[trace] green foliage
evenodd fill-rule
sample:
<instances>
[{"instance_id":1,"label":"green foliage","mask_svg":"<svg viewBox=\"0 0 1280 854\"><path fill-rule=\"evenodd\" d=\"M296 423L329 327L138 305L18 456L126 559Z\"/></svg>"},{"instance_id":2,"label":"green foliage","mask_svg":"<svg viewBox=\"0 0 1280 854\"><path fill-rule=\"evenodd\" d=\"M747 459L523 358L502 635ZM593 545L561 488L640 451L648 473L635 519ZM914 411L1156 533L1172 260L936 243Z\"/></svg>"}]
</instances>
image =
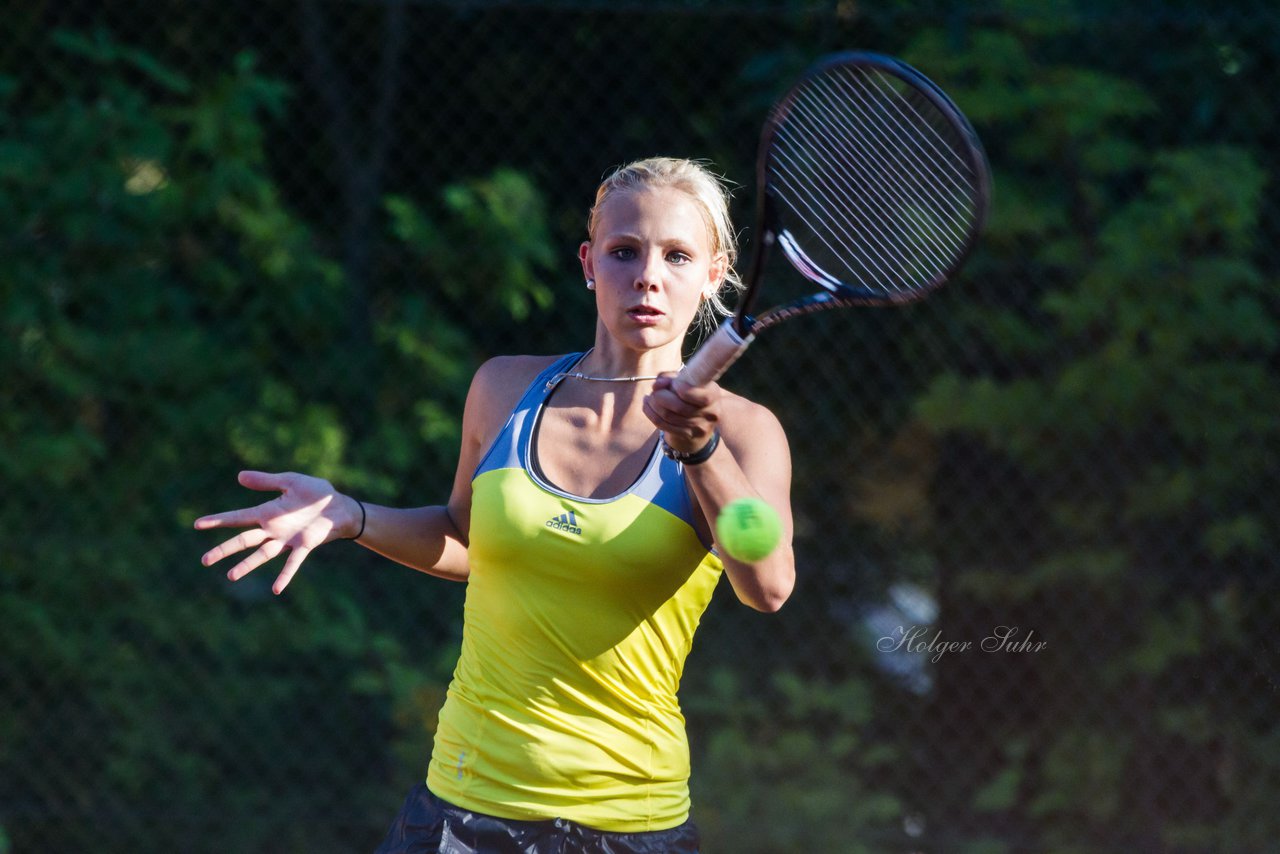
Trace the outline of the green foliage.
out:
<instances>
[{"instance_id":1,"label":"green foliage","mask_svg":"<svg viewBox=\"0 0 1280 854\"><path fill-rule=\"evenodd\" d=\"M902 760L898 748L867 736L875 717L872 687L857 677L839 682L804 678L790 672L775 672L764 691L749 691L739 674L720 668L709 681L709 690L684 702L688 712L708 742L694 745L694 814L710 850L752 853L806 851L872 852L878 849L860 841L892 834L905 808L895 795L872 784L878 773Z\"/></svg>"},{"instance_id":2,"label":"green foliage","mask_svg":"<svg viewBox=\"0 0 1280 854\"><path fill-rule=\"evenodd\" d=\"M534 308L549 308L553 294L538 275L554 267L554 256L541 197L529 179L514 170L500 169L489 177L445 188L443 195L446 217L438 224L427 219L410 200L392 195L385 203L392 220L392 229L421 259L425 279L448 296L484 314L498 313L524 321Z\"/></svg>"},{"instance_id":3,"label":"green foliage","mask_svg":"<svg viewBox=\"0 0 1280 854\"><path fill-rule=\"evenodd\" d=\"M938 33L917 40L916 56L967 84L957 95L1001 149L997 212L990 227L988 276L1001 306L968 313L970 334L997 357L998 369L958 370L939 377L917 402L917 416L941 434L978 441L1025 483L1038 485L1031 500L1007 504L993 486L986 512L1036 534L1016 541L988 541L981 552L957 547L959 530L940 530L940 551L954 568L952 616L992 607L1014 609L1068 654L1060 662L1090 662L1090 668L1043 675L1031 702L1044 712L1036 723L1001 730L1004 744L1037 744L1034 754L1016 750L970 800L976 810L1034 816L1036 847L1089 851L1088 839L1156 840L1174 850L1234 849L1241 839L1280 828L1235 797L1217 769L1265 753L1270 733L1238 714L1248 688L1205 690L1190 683L1215 671L1222 656L1269 644L1266 635L1244 631L1262 612L1231 592L1252 583L1277 545L1277 531L1252 502L1274 482L1280 387L1272 369L1280 340L1273 282L1256 257L1267 172L1250 151L1225 144L1143 151L1133 134L1134 122L1152 114L1154 100L1134 84L1099 71L1046 62L1016 31L972 33L972 51L947 53ZM1154 733L1132 718L1101 719L1066 696L1089 683L1105 709L1141 701L1167 724ZM1058 475L1083 456L1107 473L1093 482L1064 484ZM1170 541L1186 553L1187 568L1153 565L1152 554L1168 554ZM1077 632L1080 614L1115 627L1106 638ZM1163 783L1152 757L1159 755L1167 767L1188 769L1175 788ZM1166 795L1154 808L1133 794L1165 785Z\"/></svg>"},{"instance_id":4,"label":"green foliage","mask_svg":"<svg viewBox=\"0 0 1280 854\"><path fill-rule=\"evenodd\" d=\"M297 580L283 602L269 595L271 566L233 587L198 566L199 553L213 543L186 533L194 516L255 500L233 486L236 468L301 469L394 501L406 487L405 471L429 481L428 502L446 496L470 367L480 360L472 329L447 314L487 292L482 322L501 331L549 306L547 217L534 184L511 169L444 188L437 222L415 213L417 224L448 243L416 247L431 275L448 284L439 299L405 275L376 282L374 293L361 302L317 235L286 205L268 170L264 127L290 95L243 54L212 79L195 81L104 35L53 34L52 72L64 88L43 101L0 78L0 226L6 262L0 269L0 479L26 499L0 508L4 569L0 576L0 681L23 688L0 724L0 801L17 806L48 795L66 811L6 825L16 849L76 850L143 830L156 848L180 850L350 850L368 844L368 828L383 825L428 749L421 703L438 701L449 672L420 668L423 603L379 616L365 605L377 580L350 571L370 562L334 545L304 570L346 569L320 586ZM352 338L372 341L386 372L350 371ZM308 819L339 802L349 821L338 830ZM428 635L456 653L450 619ZM404 252L388 234L381 238L391 271ZM431 596L447 612L459 609L457 590ZM382 415L374 432L356 400ZM203 662L201 683L190 683L192 660ZM483 262L466 260L479 245Z\"/></svg>"},{"instance_id":5,"label":"green foliage","mask_svg":"<svg viewBox=\"0 0 1280 854\"><path fill-rule=\"evenodd\" d=\"M550 302L549 275L581 237L582 202L603 165L658 151L706 156L744 184L761 113L817 51L858 45L902 54L940 82L977 124L996 168L994 216L964 280L920 308L823 318L763 338L733 383L755 376L792 431L802 569L798 601L768 623L730 620L719 651L733 668L685 690L694 756L694 808L710 851L1263 851L1275 848L1280 739L1276 726L1274 522L1261 501L1276 484L1276 320L1270 100L1274 35L1256 6L1115 8L1089 0L994 0L963 8L934 3L793 3L784 18L700 2L675 15L636 9L411 4L416 43L392 112L401 164L365 235L370 266L357 269L326 228L352 164L326 150L324 98L265 77L234 45L281 39L263 63L307 80L293 12L174 3L141 18L112 3L8 4L13 33L0 49L0 477L12 499L0 504L0 661L0 850L156 849L254 851L366 851L421 768L455 653L461 588L419 581L341 544L321 551L280 601L269 595L270 567L231 587L196 561L214 540L186 532L192 516L252 501L232 480L238 466L309 469L386 504L439 501L451 475L470 370L500 341L558 348L567 336L548 321L591 308L580 286ZM947 656L920 695L871 676L853 635L868 590L904 578L936 591L947 638L981 638L996 621L1017 622L1050 642L1030 667L978 653ZM916 395L921 367L958 353L941 335L961 335L964 361L929 387L892 441L897 458L855 502L885 525L886 561L847 523L849 477ZM320 4L365 87L382 72L378 4ZM116 16L171 59L95 34L46 33L48 20ZM806 409L791 397L810 375L822 386ZM1161 45L1140 40L1161 16L1173 24ZM508 127L522 130L485 151L467 147ZM814 342L853 344L845 366ZM358 143L366 104L349 92ZM753 192L738 192L740 226ZM784 668L755 659L766 645Z\"/></svg>"}]
</instances>

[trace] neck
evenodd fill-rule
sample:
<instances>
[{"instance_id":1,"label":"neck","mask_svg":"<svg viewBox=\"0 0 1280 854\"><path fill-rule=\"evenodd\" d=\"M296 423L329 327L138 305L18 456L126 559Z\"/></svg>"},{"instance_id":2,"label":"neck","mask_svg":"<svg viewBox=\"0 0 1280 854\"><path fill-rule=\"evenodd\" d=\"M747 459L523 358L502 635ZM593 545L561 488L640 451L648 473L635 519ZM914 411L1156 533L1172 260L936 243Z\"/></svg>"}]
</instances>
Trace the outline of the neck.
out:
<instances>
[{"instance_id":1,"label":"neck","mask_svg":"<svg viewBox=\"0 0 1280 854\"><path fill-rule=\"evenodd\" d=\"M680 340L652 350L634 350L620 346L611 337L598 335L596 344L574 370L582 373L600 377L656 376L661 373L679 371L683 364Z\"/></svg>"},{"instance_id":2,"label":"neck","mask_svg":"<svg viewBox=\"0 0 1280 854\"><path fill-rule=\"evenodd\" d=\"M627 394L633 394L620 387L630 386L634 389L636 385L652 381L658 378L657 374L639 374L635 375L619 374L591 374L581 370L583 364L579 362L578 369L559 372L547 381L546 386L548 391L555 389L561 382L567 379L581 380L589 385L593 384L610 388L600 398L620 393ZM589 353L584 362L591 357Z\"/></svg>"}]
</instances>

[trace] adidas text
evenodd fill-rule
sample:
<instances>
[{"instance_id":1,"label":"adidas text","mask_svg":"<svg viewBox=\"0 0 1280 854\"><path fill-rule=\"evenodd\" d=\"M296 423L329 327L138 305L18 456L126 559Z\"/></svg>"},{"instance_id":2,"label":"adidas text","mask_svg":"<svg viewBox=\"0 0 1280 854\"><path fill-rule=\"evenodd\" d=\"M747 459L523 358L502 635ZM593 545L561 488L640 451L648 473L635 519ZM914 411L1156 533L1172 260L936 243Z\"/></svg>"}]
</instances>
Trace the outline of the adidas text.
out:
<instances>
[{"instance_id":1,"label":"adidas text","mask_svg":"<svg viewBox=\"0 0 1280 854\"><path fill-rule=\"evenodd\" d=\"M553 529L560 530L577 535L582 535L582 528L578 526L574 511L549 519L545 524L546 526Z\"/></svg>"}]
</instances>

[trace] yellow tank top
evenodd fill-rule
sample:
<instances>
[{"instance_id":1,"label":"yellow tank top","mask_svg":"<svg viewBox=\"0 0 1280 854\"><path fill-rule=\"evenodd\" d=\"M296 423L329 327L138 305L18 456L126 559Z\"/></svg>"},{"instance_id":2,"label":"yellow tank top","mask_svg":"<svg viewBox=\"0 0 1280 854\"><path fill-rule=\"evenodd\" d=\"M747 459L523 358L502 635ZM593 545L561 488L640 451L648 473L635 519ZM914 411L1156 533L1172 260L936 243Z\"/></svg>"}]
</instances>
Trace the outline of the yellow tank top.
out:
<instances>
[{"instance_id":1,"label":"yellow tank top","mask_svg":"<svg viewBox=\"0 0 1280 854\"><path fill-rule=\"evenodd\" d=\"M467 809L510 819L564 818L601 830L627 832L667 829L683 822L689 814L689 752L677 691L693 635L722 572L722 563L697 536L682 468L655 450L638 480L620 496L597 500L566 494L539 477L531 463L537 420L557 374L581 358L580 353L562 358L542 373L527 391L474 475L467 586L461 654L440 717L426 783L437 796Z\"/></svg>"}]
</instances>

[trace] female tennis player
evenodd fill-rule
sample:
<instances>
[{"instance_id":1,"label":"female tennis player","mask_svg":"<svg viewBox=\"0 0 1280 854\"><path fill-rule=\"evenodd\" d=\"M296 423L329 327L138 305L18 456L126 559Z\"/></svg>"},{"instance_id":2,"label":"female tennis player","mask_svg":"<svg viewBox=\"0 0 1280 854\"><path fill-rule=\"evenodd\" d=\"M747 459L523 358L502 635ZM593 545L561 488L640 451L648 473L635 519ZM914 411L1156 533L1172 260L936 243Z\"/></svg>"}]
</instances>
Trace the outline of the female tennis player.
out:
<instances>
[{"instance_id":1,"label":"female tennis player","mask_svg":"<svg viewBox=\"0 0 1280 854\"><path fill-rule=\"evenodd\" d=\"M234 581L288 551L273 590L281 593L312 549L336 539L351 539L391 559L442 578L467 582L462 650L439 721L426 782L412 789L379 852L697 852L697 830L689 819L689 751L676 692L695 630L722 573L743 604L772 613L788 598L794 584L788 443L779 422L766 408L716 386L696 388L675 380L689 326L725 311L721 296L735 286L735 245L723 186L708 170L691 161L655 157L622 167L600 185L578 256L598 309L593 347L582 354L496 357L477 370L465 405L461 454L447 505L399 510L360 502L320 479L297 474L241 473L244 487L281 493L261 506L201 517L196 528L248 528L204 555L205 565L253 548L227 575ZM747 496L762 498L779 511L784 537L772 554L749 564L714 548L713 521L728 502Z\"/></svg>"}]
</instances>

